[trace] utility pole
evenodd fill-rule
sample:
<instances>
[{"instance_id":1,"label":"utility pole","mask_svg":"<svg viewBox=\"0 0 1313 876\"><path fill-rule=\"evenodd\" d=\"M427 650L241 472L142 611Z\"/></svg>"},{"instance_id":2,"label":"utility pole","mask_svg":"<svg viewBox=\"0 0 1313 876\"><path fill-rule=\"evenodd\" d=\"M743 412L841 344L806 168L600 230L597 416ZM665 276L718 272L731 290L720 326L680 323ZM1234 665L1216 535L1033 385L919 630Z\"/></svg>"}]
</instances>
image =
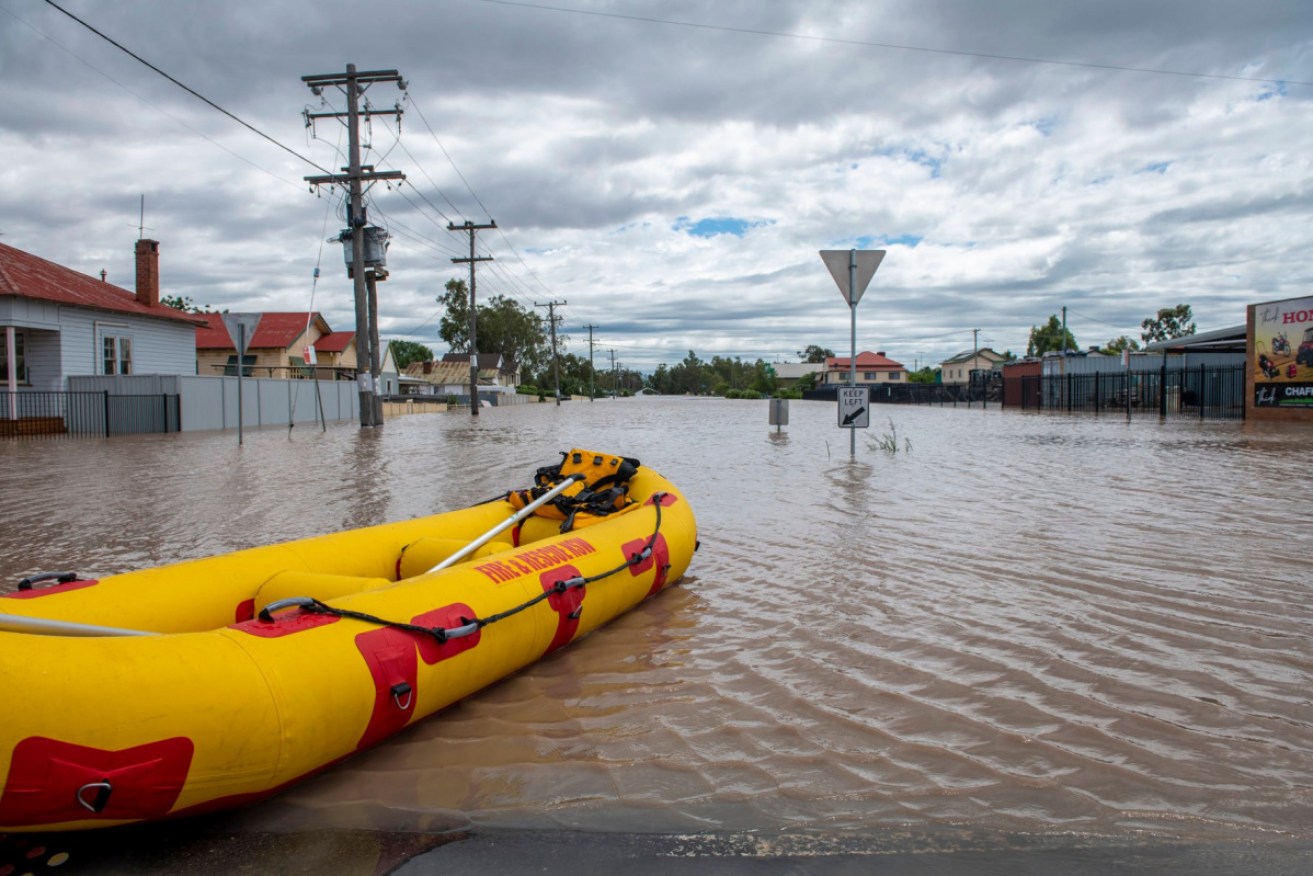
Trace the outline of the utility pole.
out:
<instances>
[{"instance_id":1,"label":"utility pole","mask_svg":"<svg viewBox=\"0 0 1313 876\"><path fill-rule=\"evenodd\" d=\"M348 165L341 174L304 177L312 186L348 184L350 199L348 215L353 249L351 271L354 282L357 358L357 381L359 393L360 423L362 428L382 425L377 396L377 379L373 338L377 336L377 328L370 320L369 292L365 269L365 240L366 212L363 201L364 184L382 180L405 180L404 174L398 171L376 172L373 168L361 166L359 118L383 114L401 116L400 105L387 110L360 109L359 98L370 85L379 82L395 82L403 91L407 85L396 70L357 71L355 64L347 64L346 73L302 76L302 80L317 96L326 87L337 87L346 93L348 110L344 113L304 113L307 127L317 118L346 118L348 131Z\"/></svg>"},{"instance_id":2,"label":"utility pole","mask_svg":"<svg viewBox=\"0 0 1313 876\"><path fill-rule=\"evenodd\" d=\"M618 398L618 375L616 359L616 350L613 348L608 351L611 357L612 385L612 395L613 399Z\"/></svg>"},{"instance_id":3,"label":"utility pole","mask_svg":"<svg viewBox=\"0 0 1313 876\"><path fill-rule=\"evenodd\" d=\"M589 374L590 378L590 402L595 401L595 374L593 364L593 351L594 347L593 330L600 326L590 324L584 326L589 332L589 356L590 370Z\"/></svg>"},{"instance_id":4,"label":"utility pole","mask_svg":"<svg viewBox=\"0 0 1313 876\"><path fill-rule=\"evenodd\" d=\"M1060 363L1060 392L1061 404L1065 407L1069 401L1066 397L1067 391L1067 384L1065 372L1068 348L1067 337L1066 319L1067 315L1067 306L1062 306L1062 326L1061 341L1062 349ZM1166 358L1164 355L1164 362Z\"/></svg>"},{"instance_id":5,"label":"utility pole","mask_svg":"<svg viewBox=\"0 0 1313 876\"><path fill-rule=\"evenodd\" d=\"M977 328L972 330L973 334L973 350L972 367L969 371L968 406L970 409L971 401L971 389L974 382L973 376L977 366L978 350L978 335L980 330ZM984 406L983 393L982 395L982 407Z\"/></svg>"},{"instance_id":6,"label":"utility pole","mask_svg":"<svg viewBox=\"0 0 1313 876\"><path fill-rule=\"evenodd\" d=\"M535 302L535 307L548 307L551 333L551 338L555 387L555 395L556 405L559 406L561 401L559 370L559 362L557 352L557 344L556 329L559 318L555 314L555 307L567 305L567 301L552 301L545 304Z\"/></svg>"},{"instance_id":7,"label":"utility pole","mask_svg":"<svg viewBox=\"0 0 1313 876\"><path fill-rule=\"evenodd\" d=\"M491 220L489 224L475 224L468 221L458 226L449 222L448 231L466 230L469 235L469 250L470 254L468 258L451 258L452 263L468 263L470 272L469 293L469 337L470 359L470 397L471 415L478 416L479 408L477 387L478 365L476 285L476 272L475 267L477 262L494 260L492 256L475 257L476 231L496 228L496 222Z\"/></svg>"}]
</instances>

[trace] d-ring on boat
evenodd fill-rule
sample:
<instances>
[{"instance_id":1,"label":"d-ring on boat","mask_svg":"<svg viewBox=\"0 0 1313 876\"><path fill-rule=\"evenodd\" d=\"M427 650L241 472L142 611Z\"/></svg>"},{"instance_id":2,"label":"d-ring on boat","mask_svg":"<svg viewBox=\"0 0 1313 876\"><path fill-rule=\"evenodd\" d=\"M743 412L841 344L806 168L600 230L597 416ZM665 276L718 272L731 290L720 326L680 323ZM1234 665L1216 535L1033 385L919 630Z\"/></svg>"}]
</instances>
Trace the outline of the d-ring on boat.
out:
<instances>
[{"instance_id":1,"label":"d-ring on boat","mask_svg":"<svg viewBox=\"0 0 1313 876\"><path fill-rule=\"evenodd\" d=\"M536 473L533 486L467 509L95 579L64 573L34 576L0 598L0 681L6 715L0 723L0 832L93 828L229 808L273 795L585 635L682 577L697 546L695 520L686 500L672 484L636 460L576 449Z\"/></svg>"}]
</instances>

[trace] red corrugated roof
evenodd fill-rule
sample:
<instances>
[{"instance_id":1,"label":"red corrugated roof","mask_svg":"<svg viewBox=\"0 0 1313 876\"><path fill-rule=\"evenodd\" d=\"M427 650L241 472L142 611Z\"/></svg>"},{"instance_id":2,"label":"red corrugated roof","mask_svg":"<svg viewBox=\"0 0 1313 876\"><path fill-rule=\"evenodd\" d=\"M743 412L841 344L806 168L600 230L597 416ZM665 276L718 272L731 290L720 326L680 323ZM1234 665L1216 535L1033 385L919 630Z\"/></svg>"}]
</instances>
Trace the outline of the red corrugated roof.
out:
<instances>
[{"instance_id":1,"label":"red corrugated roof","mask_svg":"<svg viewBox=\"0 0 1313 876\"><path fill-rule=\"evenodd\" d=\"M859 352L856 359L857 369L878 370L895 370L905 368L902 364L895 361L880 353L874 353L867 351ZM830 357L825 360L825 370L845 369L849 367L850 357Z\"/></svg>"},{"instance_id":2,"label":"red corrugated roof","mask_svg":"<svg viewBox=\"0 0 1313 876\"><path fill-rule=\"evenodd\" d=\"M133 293L111 284L0 243L0 295L49 301L60 304L196 324L199 317L164 305L152 307L139 303Z\"/></svg>"},{"instance_id":3,"label":"red corrugated roof","mask_svg":"<svg viewBox=\"0 0 1313 876\"><path fill-rule=\"evenodd\" d=\"M231 339L222 319L222 313L204 313L198 315L206 319L206 324L196 329L196 349L235 349L235 345Z\"/></svg>"},{"instance_id":4,"label":"red corrugated roof","mask_svg":"<svg viewBox=\"0 0 1313 876\"><path fill-rule=\"evenodd\" d=\"M316 348L328 352L339 352L346 345L336 348L323 346L324 339L343 334L353 337L353 333L331 332L330 328L319 312L262 312L256 329L248 344L248 350L261 349L290 349L305 333L308 319L316 324L323 335L315 344ZM235 349L235 345L222 321L222 313L200 314L207 319L206 325L197 329L196 349Z\"/></svg>"},{"instance_id":5,"label":"red corrugated roof","mask_svg":"<svg viewBox=\"0 0 1313 876\"><path fill-rule=\"evenodd\" d=\"M308 319L320 321L320 331L326 333L330 331L329 327L318 312L262 312L259 323L248 346L252 348L269 348L288 349L305 333Z\"/></svg>"},{"instance_id":6,"label":"red corrugated roof","mask_svg":"<svg viewBox=\"0 0 1313 876\"><path fill-rule=\"evenodd\" d=\"M328 353L339 353L344 352L354 338L354 331L339 331L329 333L320 337L314 344L316 350Z\"/></svg>"}]
</instances>

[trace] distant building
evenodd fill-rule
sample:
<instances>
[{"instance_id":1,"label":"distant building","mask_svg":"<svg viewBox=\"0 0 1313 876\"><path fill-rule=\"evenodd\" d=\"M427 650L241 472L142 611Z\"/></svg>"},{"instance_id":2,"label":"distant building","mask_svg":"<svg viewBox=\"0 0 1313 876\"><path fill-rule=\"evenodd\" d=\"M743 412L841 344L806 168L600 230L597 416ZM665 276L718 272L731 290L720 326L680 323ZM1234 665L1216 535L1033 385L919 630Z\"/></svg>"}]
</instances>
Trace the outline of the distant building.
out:
<instances>
[{"instance_id":1,"label":"distant building","mask_svg":"<svg viewBox=\"0 0 1313 876\"><path fill-rule=\"evenodd\" d=\"M970 381L970 375L973 370L990 371L999 369L1007 358L989 348L982 348L978 350L966 350L940 362L941 383L945 385L967 385Z\"/></svg>"},{"instance_id":2,"label":"distant building","mask_svg":"<svg viewBox=\"0 0 1313 876\"><path fill-rule=\"evenodd\" d=\"M779 387L792 387L805 377L809 375L818 375L826 369L824 363L772 363L770 367L774 369Z\"/></svg>"},{"instance_id":3,"label":"distant building","mask_svg":"<svg viewBox=\"0 0 1313 876\"><path fill-rule=\"evenodd\" d=\"M463 362L435 361L413 362L407 365L401 373L401 389L405 394L426 395L460 395L468 393L470 372L468 357L466 355ZM486 385L481 377L479 383L481 388Z\"/></svg>"},{"instance_id":4,"label":"distant building","mask_svg":"<svg viewBox=\"0 0 1313 876\"><path fill-rule=\"evenodd\" d=\"M856 360L856 384L864 385L907 382L907 371L905 366L887 357L883 351L874 353L865 351L858 354ZM851 357L829 357L825 361L818 386L834 386L848 384Z\"/></svg>"},{"instance_id":5,"label":"distant building","mask_svg":"<svg viewBox=\"0 0 1313 876\"><path fill-rule=\"evenodd\" d=\"M322 380L336 376L348 378L355 376L357 362L354 331L333 331L319 312L265 312L260 315L260 320L252 337L248 340L244 363L247 376L264 377L309 377L312 371ZM218 313L199 314L206 322L195 331L195 372L204 376L237 375L236 345ZM315 364L308 367L305 352L312 345L315 352Z\"/></svg>"},{"instance_id":6,"label":"distant building","mask_svg":"<svg viewBox=\"0 0 1313 876\"><path fill-rule=\"evenodd\" d=\"M160 303L159 242L143 239L135 242L136 292L132 292L4 244L0 244L0 392L62 391L69 375L193 374L194 370L194 334L199 318Z\"/></svg>"},{"instance_id":7,"label":"distant building","mask_svg":"<svg viewBox=\"0 0 1313 876\"><path fill-rule=\"evenodd\" d=\"M519 366L501 353L478 353L477 365L480 386L499 387L514 389L520 384ZM470 357L469 353L447 353L442 358L442 363L461 363L465 369L465 387L468 391Z\"/></svg>"}]
</instances>

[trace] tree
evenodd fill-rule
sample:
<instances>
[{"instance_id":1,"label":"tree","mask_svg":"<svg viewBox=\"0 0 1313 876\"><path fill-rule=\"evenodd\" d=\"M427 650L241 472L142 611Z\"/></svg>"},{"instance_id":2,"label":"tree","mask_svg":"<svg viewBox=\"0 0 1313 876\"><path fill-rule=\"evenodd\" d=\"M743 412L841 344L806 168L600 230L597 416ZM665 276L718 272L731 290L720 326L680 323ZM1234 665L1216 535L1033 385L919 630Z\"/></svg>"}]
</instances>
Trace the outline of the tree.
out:
<instances>
[{"instance_id":1,"label":"tree","mask_svg":"<svg viewBox=\"0 0 1313 876\"><path fill-rule=\"evenodd\" d=\"M908 373L908 382L918 384L936 384L939 373L939 369L924 366L920 369Z\"/></svg>"},{"instance_id":2,"label":"tree","mask_svg":"<svg viewBox=\"0 0 1313 876\"><path fill-rule=\"evenodd\" d=\"M193 300L188 296L167 295L160 298L160 305L167 306L188 313L207 313L212 311L208 305L202 306L196 305Z\"/></svg>"},{"instance_id":3,"label":"tree","mask_svg":"<svg viewBox=\"0 0 1313 876\"><path fill-rule=\"evenodd\" d=\"M396 365L399 370L404 370L406 366L412 363L433 361L434 357L432 350L426 345L412 341L398 340L393 340L389 342Z\"/></svg>"},{"instance_id":4,"label":"tree","mask_svg":"<svg viewBox=\"0 0 1313 876\"><path fill-rule=\"evenodd\" d=\"M764 395L768 395L774 393L778 385L778 381L774 368L759 358L753 365L750 388Z\"/></svg>"},{"instance_id":5,"label":"tree","mask_svg":"<svg viewBox=\"0 0 1313 876\"><path fill-rule=\"evenodd\" d=\"M445 284L445 292L435 300L444 307L444 313L439 324L439 335L451 348L455 352L469 352L469 318L470 314L468 285L462 280L452 279Z\"/></svg>"},{"instance_id":6,"label":"tree","mask_svg":"<svg viewBox=\"0 0 1313 876\"><path fill-rule=\"evenodd\" d=\"M668 369L664 376L666 385L665 392L672 394L690 394L697 395L704 394L711 390L722 379L709 364L702 361L694 351L690 350L683 361Z\"/></svg>"},{"instance_id":7,"label":"tree","mask_svg":"<svg viewBox=\"0 0 1313 876\"><path fill-rule=\"evenodd\" d=\"M1133 351L1137 351L1141 348L1139 342L1124 335L1120 337L1110 340L1101 352L1110 355L1117 355L1126 349Z\"/></svg>"},{"instance_id":8,"label":"tree","mask_svg":"<svg viewBox=\"0 0 1313 876\"><path fill-rule=\"evenodd\" d=\"M1180 304L1173 308L1166 308L1158 310L1156 318L1145 319L1142 323L1142 340L1147 343L1174 339L1194 334L1196 329L1191 308L1189 304Z\"/></svg>"},{"instance_id":9,"label":"tree","mask_svg":"<svg viewBox=\"0 0 1313 876\"><path fill-rule=\"evenodd\" d=\"M477 307L477 352L491 352L500 353L517 364L523 374L536 374L550 363L550 347L541 316L526 309L511 299L498 295ZM446 291L436 300L446 308L439 324L439 336L456 352L470 352L468 287L463 280L451 279L445 286Z\"/></svg>"},{"instance_id":10,"label":"tree","mask_svg":"<svg viewBox=\"0 0 1313 876\"><path fill-rule=\"evenodd\" d=\"M832 358L836 355L832 350L813 344L796 353L804 363L815 364L824 363L827 358Z\"/></svg>"},{"instance_id":11,"label":"tree","mask_svg":"<svg viewBox=\"0 0 1313 876\"><path fill-rule=\"evenodd\" d=\"M1073 336L1069 329L1064 329L1056 314L1052 315L1045 325L1031 328L1027 350L1027 356L1042 356L1045 352L1071 350L1079 349Z\"/></svg>"},{"instance_id":12,"label":"tree","mask_svg":"<svg viewBox=\"0 0 1313 876\"><path fill-rule=\"evenodd\" d=\"M659 394L672 394L671 381L669 370L665 364L661 363L647 380L647 386Z\"/></svg>"},{"instance_id":13,"label":"tree","mask_svg":"<svg viewBox=\"0 0 1313 876\"><path fill-rule=\"evenodd\" d=\"M501 353L519 365L524 373L531 373L551 364L551 348L543 318L538 314L530 311L505 296L498 295L490 299L487 304L478 308L478 344L481 351ZM565 339L558 334L558 351L563 354L566 344Z\"/></svg>"}]
</instances>

